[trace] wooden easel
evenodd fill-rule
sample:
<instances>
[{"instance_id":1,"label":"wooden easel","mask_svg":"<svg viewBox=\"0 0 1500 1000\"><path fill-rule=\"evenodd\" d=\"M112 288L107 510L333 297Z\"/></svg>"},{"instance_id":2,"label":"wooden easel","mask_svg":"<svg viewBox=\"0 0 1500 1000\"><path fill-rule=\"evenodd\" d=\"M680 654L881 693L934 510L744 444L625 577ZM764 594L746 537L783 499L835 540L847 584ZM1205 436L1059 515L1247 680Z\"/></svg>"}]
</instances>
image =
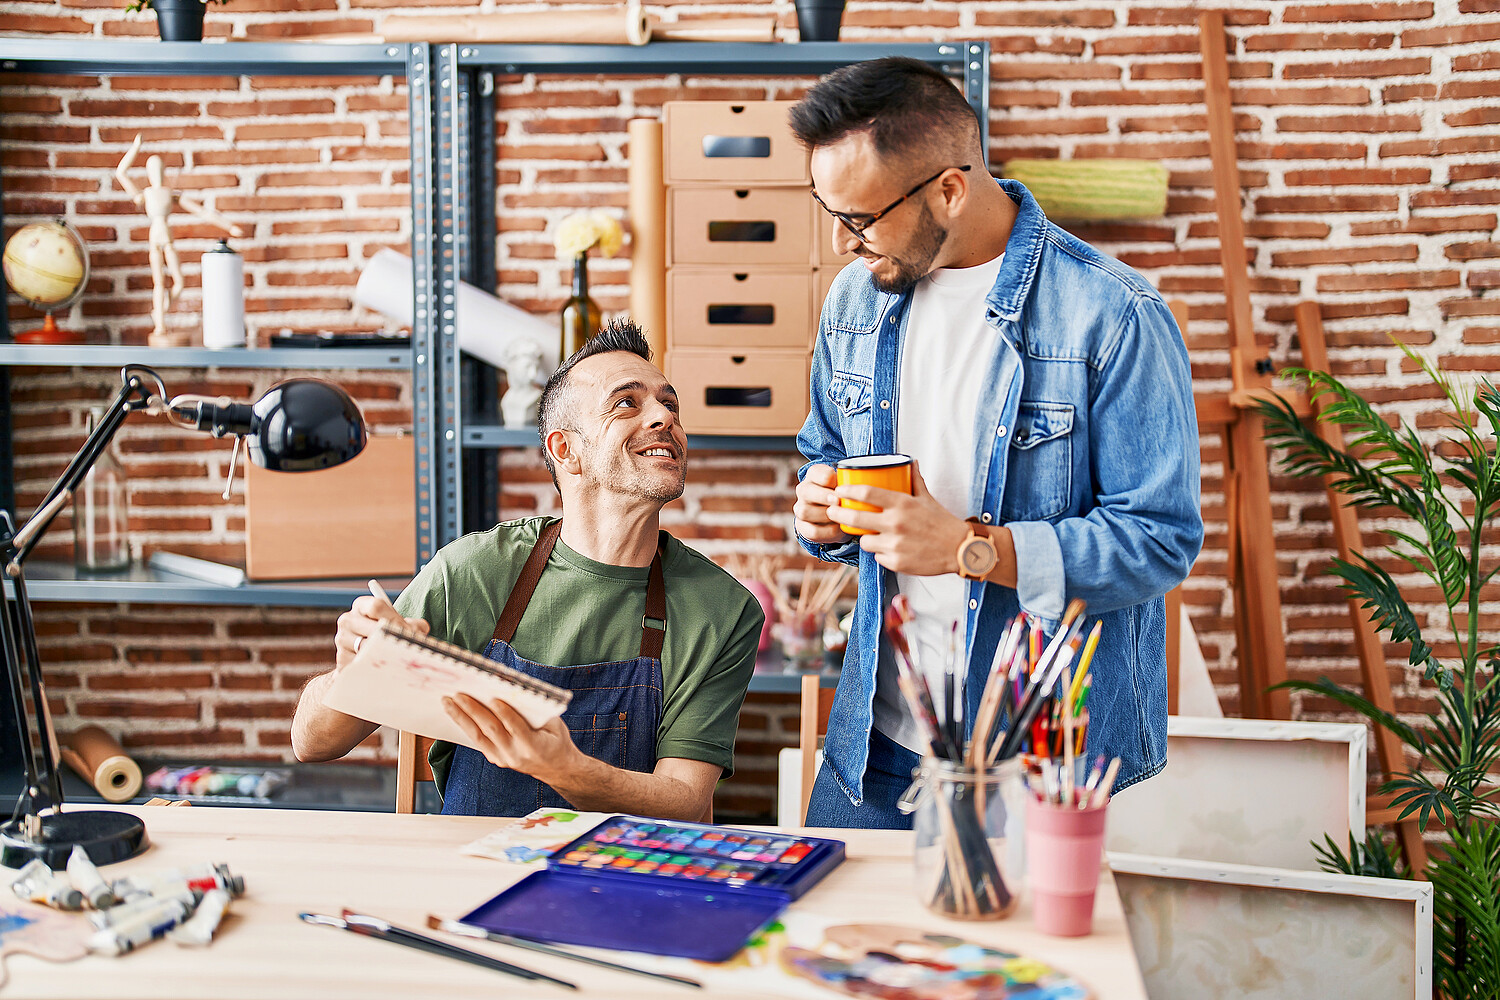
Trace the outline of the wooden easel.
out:
<instances>
[{"instance_id":1,"label":"wooden easel","mask_svg":"<svg viewBox=\"0 0 1500 1000\"><path fill-rule=\"evenodd\" d=\"M1302 415L1314 415L1304 394L1274 391L1272 363L1256 342L1253 327L1240 188L1222 10L1199 15L1212 168L1226 294L1233 390L1224 398L1197 398L1199 427L1222 427L1226 450L1224 483L1229 530L1227 571L1233 586L1242 715L1255 718L1289 719L1291 709L1287 690L1266 691L1286 678L1286 657L1269 489L1268 456L1256 400L1280 394ZM1378 707L1392 712L1393 701L1379 634L1357 599L1348 602L1366 696ZM1318 304L1304 301L1295 310L1304 365L1327 371L1328 360ZM1327 491L1339 557L1349 559L1363 549L1355 511L1344 495L1329 487ZM1395 823L1395 810L1367 810L1367 821L1392 822L1410 868L1419 876L1426 866L1426 852L1416 820ZM1387 778L1403 768L1402 744L1393 733L1376 726L1375 743L1381 771ZM1318 433L1331 444L1342 447L1342 435L1337 425L1318 420ZM1174 302L1174 314L1185 333L1187 311ZM1175 704L1176 677L1169 679L1169 706ZM1169 641L1176 624L1168 613Z\"/></svg>"}]
</instances>

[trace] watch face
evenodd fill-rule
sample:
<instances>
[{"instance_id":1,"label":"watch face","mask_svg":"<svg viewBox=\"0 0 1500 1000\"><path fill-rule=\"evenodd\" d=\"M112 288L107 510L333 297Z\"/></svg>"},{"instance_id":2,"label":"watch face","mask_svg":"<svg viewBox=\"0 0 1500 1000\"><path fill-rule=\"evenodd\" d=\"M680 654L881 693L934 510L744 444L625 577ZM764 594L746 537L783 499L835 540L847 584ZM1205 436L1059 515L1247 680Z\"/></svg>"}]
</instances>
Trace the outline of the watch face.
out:
<instances>
[{"instance_id":1,"label":"watch face","mask_svg":"<svg viewBox=\"0 0 1500 1000\"><path fill-rule=\"evenodd\" d=\"M964 575L975 577L985 576L992 570L998 558L992 544L987 539L976 537L969 539L959 550L959 560Z\"/></svg>"}]
</instances>

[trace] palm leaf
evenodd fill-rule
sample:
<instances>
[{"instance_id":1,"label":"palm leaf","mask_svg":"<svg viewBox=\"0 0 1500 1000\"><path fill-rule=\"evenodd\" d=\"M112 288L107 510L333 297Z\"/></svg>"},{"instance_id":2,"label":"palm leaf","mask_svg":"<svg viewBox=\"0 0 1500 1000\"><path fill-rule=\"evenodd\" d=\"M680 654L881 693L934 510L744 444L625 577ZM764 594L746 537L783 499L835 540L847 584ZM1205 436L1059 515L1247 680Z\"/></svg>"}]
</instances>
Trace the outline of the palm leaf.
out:
<instances>
[{"instance_id":1,"label":"palm leaf","mask_svg":"<svg viewBox=\"0 0 1500 1000\"><path fill-rule=\"evenodd\" d=\"M1401 740L1420 752L1426 752L1426 738L1422 733L1392 714L1378 707L1356 692L1337 684L1325 676L1314 682L1298 680L1288 680L1272 686L1271 690L1281 689L1300 690L1323 695L1369 718L1377 724L1395 733Z\"/></svg>"},{"instance_id":2,"label":"palm leaf","mask_svg":"<svg viewBox=\"0 0 1500 1000\"><path fill-rule=\"evenodd\" d=\"M1361 606L1371 612L1372 621L1378 629L1389 632L1396 641L1410 643L1409 663L1423 666L1425 675L1443 687L1452 684L1447 671L1434 657L1432 649L1423 639L1421 629L1394 580L1386 571L1362 555L1358 555L1361 566L1336 558L1330 572L1345 581L1344 588L1351 596L1361 600Z\"/></svg>"}]
</instances>

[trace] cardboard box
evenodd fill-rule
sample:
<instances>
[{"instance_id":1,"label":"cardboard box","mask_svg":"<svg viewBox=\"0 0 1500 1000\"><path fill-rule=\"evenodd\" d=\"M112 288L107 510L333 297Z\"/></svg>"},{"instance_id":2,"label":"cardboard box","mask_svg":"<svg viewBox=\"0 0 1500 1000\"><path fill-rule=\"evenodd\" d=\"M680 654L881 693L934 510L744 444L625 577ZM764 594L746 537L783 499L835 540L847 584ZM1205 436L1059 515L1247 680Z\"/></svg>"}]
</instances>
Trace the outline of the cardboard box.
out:
<instances>
[{"instance_id":1,"label":"cardboard box","mask_svg":"<svg viewBox=\"0 0 1500 1000\"><path fill-rule=\"evenodd\" d=\"M810 265L813 253L813 204L807 188L727 187L702 188L674 187L668 190L668 266L688 264L727 265L741 268L754 265Z\"/></svg>"},{"instance_id":2,"label":"cardboard box","mask_svg":"<svg viewBox=\"0 0 1500 1000\"><path fill-rule=\"evenodd\" d=\"M668 341L670 347L721 347L747 349L810 349L815 328L809 321L813 282L810 270L758 268L745 270L683 267L669 270L667 284L669 302Z\"/></svg>"},{"instance_id":3,"label":"cardboard box","mask_svg":"<svg viewBox=\"0 0 1500 1000\"><path fill-rule=\"evenodd\" d=\"M827 267L831 265L835 269L852 261L856 256L853 252L842 254L836 253L833 246L833 238L836 227L842 230L842 224L814 202L817 225L817 238L818 246L815 258L819 266ZM849 236L845 234L843 239L848 240Z\"/></svg>"},{"instance_id":4,"label":"cardboard box","mask_svg":"<svg viewBox=\"0 0 1500 1000\"><path fill-rule=\"evenodd\" d=\"M670 351L667 360L667 375L678 392L684 429L693 434L752 435L796 434L801 428L808 413L809 352L791 351L718 349L687 349Z\"/></svg>"},{"instance_id":5,"label":"cardboard box","mask_svg":"<svg viewBox=\"0 0 1500 1000\"><path fill-rule=\"evenodd\" d=\"M412 574L416 569L415 439L410 436L370 436L364 450L351 461L329 469L304 473L273 472L246 464L245 496L247 576L253 580L313 579Z\"/></svg>"},{"instance_id":6,"label":"cardboard box","mask_svg":"<svg viewBox=\"0 0 1500 1000\"><path fill-rule=\"evenodd\" d=\"M795 101L726 102L704 101L674 101L663 104L664 179L667 184L706 182L726 184L809 184L809 153L793 139L787 116Z\"/></svg>"}]
</instances>

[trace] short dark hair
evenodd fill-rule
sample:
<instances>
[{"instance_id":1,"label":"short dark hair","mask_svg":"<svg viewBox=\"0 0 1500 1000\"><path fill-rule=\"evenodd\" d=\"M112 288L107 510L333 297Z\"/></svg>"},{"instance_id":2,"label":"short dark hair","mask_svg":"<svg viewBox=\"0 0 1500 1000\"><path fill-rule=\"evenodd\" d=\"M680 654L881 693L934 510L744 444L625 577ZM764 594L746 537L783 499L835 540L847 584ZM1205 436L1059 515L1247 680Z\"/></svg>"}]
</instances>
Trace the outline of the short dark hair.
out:
<instances>
[{"instance_id":1,"label":"short dark hair","mask_svg":"<svg viewBox=\"0 0 1500 1000\"><path fill-rule=\"evenodd\" d=\"M838 142L852 134L870 132L876 152L882 156L906 156L933 148L935 136L945 136L965 153L975 153L983 161L978 117L959 89L937 68L910 57L886 57L845 66L823 77L790 112L791 129L799 142L811 151Z\"/></svg>"},{"instance_id":2,"label":"short dark hair","mask_svg":"<svg viewBox=\"0 0 1500 1000\"><path fill-rule=\"evenodd\" d=\"M545 442L549 433L565 423L566 417L561 404L566 395L565 388L572 370L582 361L598 355L616 352L626 352L634 354L649 362L652 358L651 348L642 330L634 320L627 318L617 318L611 320L572 355L564 361L549 378L540 397L538 407L538 425L544 460L556 488L558 483L556 472Z\"/></svg>"}]
</instances>

